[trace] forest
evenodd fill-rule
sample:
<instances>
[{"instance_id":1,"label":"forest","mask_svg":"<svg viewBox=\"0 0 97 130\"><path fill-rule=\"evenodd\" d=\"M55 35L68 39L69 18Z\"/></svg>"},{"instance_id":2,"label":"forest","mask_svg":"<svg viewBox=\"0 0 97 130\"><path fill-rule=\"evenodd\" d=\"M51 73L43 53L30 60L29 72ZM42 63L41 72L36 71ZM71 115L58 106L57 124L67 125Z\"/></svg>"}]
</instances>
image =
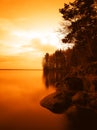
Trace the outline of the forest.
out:
<instances>
[{"instance_id":1,"label":"forest","mask_svg":"<svg viewBox=\"0 0 97 130\"><path fill-rule=\"evenodd\" d=\"M63 19L63 23L61 28L60 29L60 35L63 34L64 34L64 38L62 40L63 43L65 44L69 43L67 44L73 43L74 45L72 49L68 48L67 50L57 50L51 55L49 55L49 52L46 53L43 59L43 68L44 70L51 69L62 69L67 70L67 66L69 69L72 68L80 66L85 66L89 63L96 62L97 60L97 21L97 4L95 0L76 0L72 3L66 4L64 4L64 8L60 9L59 10L59 11L62 15ZM66 22L69 23L65 25Z\"/></svg>"},{"instance_id":2,"label":"forest","mask_svg":"<svg viewBox=\"0 0 97 130\"><path fill-rule=\"evenodd\" d=\"M86 108L95 109L97 112L97 1L95 0L76 0L73 2L68 4L64 3L64 7L60 9L59 8L59 13L61 13L63 19L60 30L60 34L64 35L65 36L61 39L64 45L65 44L73 44L75 45L71 48L66 49L68 50L57 50L52 54L50 55L48 51L43 58L43 63L44 79L48 86L53 84L56 88L56 92L43 99L41 103L42 105L43 106L49 109L54 112L62 112L63 109L67 110L67 108L71 106L71 104L82 107ZM52 104L50 101L48 106L45 101L48 101L48 98L54 101L53 102ZM62 71L62 77L57 80L57 75L61 74ZM57 73L55 74L56 75L52 74L54 79L52 79L50 73ZM56 101L55 99L56 96Z\"/></svg>"}]
</instances>

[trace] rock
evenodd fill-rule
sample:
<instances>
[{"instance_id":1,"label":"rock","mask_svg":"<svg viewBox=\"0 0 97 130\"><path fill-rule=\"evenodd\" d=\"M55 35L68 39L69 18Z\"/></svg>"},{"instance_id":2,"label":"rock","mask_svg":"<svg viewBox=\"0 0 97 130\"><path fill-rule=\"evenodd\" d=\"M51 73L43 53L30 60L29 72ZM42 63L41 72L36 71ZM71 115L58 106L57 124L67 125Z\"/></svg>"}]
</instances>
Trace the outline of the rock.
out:
<instances>
[{"instance_id":1,"label":"rock","mask_svg":"<svg viewBox=\"0 0 97 130\"><path fill-rule=\"evenodd\" d=\"M66 76L65 81L66 84L69 89L75 91L73 90L77 91L81 91L84 90L84 87L82 79L77 77L67 77Z\"/></svg>"},{"instance_id":2,"label":"rock","mask_svg":"<svg viewBox=\"0 0 97 130\"><path fill-rule=\"evenodd\" d=\"M69 94L67 93L63 94L60 92L55 92L45 97L40 101L40 105L46 108L55 113L63 113L67 108L68 110L68 108L71 104L71 98Z\"/></svg>"},{"instance_id":3,"label":"rock","mask_svg":"<svg viewBox=\"0 0 97 130\"><path fill-rule=\"evenodd\" d=\"M89 96L88 95L86 92L80 92L82 91L78 92L73 96L72 97L72 103L82 105L87 105Z\"/></svg>"}]
</instances>

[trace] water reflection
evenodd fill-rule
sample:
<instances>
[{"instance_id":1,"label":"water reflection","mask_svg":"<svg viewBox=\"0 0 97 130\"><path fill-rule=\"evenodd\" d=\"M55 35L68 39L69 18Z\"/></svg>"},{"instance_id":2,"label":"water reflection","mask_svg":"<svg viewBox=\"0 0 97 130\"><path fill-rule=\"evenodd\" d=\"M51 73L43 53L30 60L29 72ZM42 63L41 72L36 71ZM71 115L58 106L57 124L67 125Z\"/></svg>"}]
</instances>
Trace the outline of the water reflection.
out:
<instances>
[{"instance_id":1,"label":"water reflection","mask_svg":"<svg viewBox=\"0 0 97 130\"><path fill-rule=\"evenodd\" d=\"M79 92L79 91L75 93L74 91L74 93L70 91L65 91L62 89L56 89L56 92L53 93L43 98L45 99L41 100L41 105L46 108L53 112L54 113L61 114L63 114L64 118L63 122L64 128L62 129L67 130L97 130L97 110L95 110L89 107L85 107L89 105L88 103L90 103L89 99L92 98L92 94L89 98L88 95L89 96L88 94L83 92L84 91ZM60 71L44 71L43 75L45 86L48 88L52 86L55 86L55 84L61 81L65 77L64 72ZM76 104L72 104L73 95L77 95L75 97L75 99L79 100L78 98L82 99L81 100ZM88 98L87 103L83 105L81 104L85 98L86 97ZM83 97L84 97L83 100L82 97ZM66 109L63 108L66 107ZM71 101L70 99L71 97ZM68 103L69 101L69 105ZM68 104L68 108L67 106ZM61 113L60 112L61 110Z\"/></svg>"},{"instance_id":2,"label":"water reflection","mask_svg":"<svg viewBox=\"0 0 97 130\"><path fill-rule=\"evenodd\" d=\"M50 71L47 70L45 71L43 71L43 77L45 85L47 88L51 86L55 86L55 85L58 81L61 82L59 81L63 79L65 74L64 73L62 70L48 70Z\"/></svg>"},{"instance_id":3,"label":"water reflection","mask_svg":"<svg viewBox=\"0 0 97 130\"><path fill-rule=\"evenodd\" d=\"M47 95L53 91L52 89L45 89L44 85L42 81L42 71L16 71L10 70L12 71L1 70L0 73L0 130L63 130L62 123L63 118L60 116L54 114L40 106L39 101L40 103L41 98Z\"/></svg>"}]
</instances>

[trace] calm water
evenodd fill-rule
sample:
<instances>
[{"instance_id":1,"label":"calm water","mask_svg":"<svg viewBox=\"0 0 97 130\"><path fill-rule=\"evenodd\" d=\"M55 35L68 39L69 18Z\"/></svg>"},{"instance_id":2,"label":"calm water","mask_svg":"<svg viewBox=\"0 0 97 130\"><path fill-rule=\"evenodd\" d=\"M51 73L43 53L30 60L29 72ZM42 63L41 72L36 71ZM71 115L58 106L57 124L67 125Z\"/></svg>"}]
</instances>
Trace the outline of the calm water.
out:
<instances>
[{"instance_id":1,"label":"calm water","mask_svg":"<svg viewBox=\"0 0 97 130\"><path fill-rule=\"evenodd\" d=\"M50 93L54 92L53 88L49 88L47 89L44 84L42 78L42 71L29 71L11 70L0 70L0 130L64 130L64 116L62 115L54 114L48 110L40 106L40 100L44 97Z\"/></svg>"},{"instance_id":2,"label":"calm water","mask_svg":"<svg viewBox=\"0 0 97 130\"><path fill-rule=\"evenodd\" d=\"M68 110L68 114L64 113L65 114L55 114L44 108L40 106L40 101L42 98L55 91L54 88L50 87L51 86L57 81L60 80L61 76L60 73L54 74L46 74L45 78L46 79L42 80L43 75L44 75L42 71L30 71L8 70L0 70L0 130L97 130L97 113L94 112L90 110L85 109L81 109L77 110L71 107Z\"/></svg>"}]
</instances>

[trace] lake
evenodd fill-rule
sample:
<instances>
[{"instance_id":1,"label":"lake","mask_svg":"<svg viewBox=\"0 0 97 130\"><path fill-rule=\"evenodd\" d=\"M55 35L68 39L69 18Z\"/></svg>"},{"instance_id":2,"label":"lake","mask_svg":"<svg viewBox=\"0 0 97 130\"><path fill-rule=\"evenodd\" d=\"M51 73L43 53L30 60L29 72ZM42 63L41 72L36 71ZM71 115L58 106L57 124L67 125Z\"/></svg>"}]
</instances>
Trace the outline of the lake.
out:
<instances>
[{"instance_id":1,"label":"lake","mask_svg":"<svg viewBox=\"0 0 97 130\"><path fill-rule=\"evenodd\" d=\"M57 114L53 113L47 109L46 109L40 105L40 103L41 99L54 92L55 92L55 88L53 86L55 82L60 80L63 76L63 73L50 73L44 74L43 71L31 70L0 70L0 130L93 130L97 130L97 113L91 110L87 109L76 109L76 107L72 107L72 105L68 110L67 109L68 113L67 115L66 112L62 114Z\"/></svg>"},{"instance_id":2,"label":"lake","mask_svg":"<svg viewBox=\"0 0 97 130\"><path fill-rule=\"evenodd\" d=\"M55 91L53 87L46 88L42 77L43 77L43 73L42 71L32 70L0 70L0 130L64 130L64 120L66 120L62 114L55 114L44 108L40 106L40 100L47 95Z\"/></svg>"}]
</instances>

